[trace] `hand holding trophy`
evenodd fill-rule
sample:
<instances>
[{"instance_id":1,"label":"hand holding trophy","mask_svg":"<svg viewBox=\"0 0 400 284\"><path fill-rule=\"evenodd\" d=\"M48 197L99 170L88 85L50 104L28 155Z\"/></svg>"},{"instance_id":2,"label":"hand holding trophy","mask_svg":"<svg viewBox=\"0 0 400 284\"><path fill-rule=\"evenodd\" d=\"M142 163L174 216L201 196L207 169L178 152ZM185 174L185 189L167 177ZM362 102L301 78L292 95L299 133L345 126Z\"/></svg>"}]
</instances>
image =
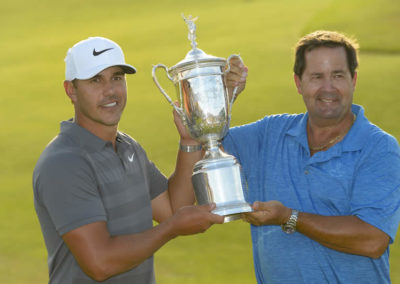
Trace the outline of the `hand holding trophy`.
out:
<instances>
[{"instance_id":1,"label":"hand holding trophy","mask_svg":"<svg viewBox=\"0 0 400 284\"><path fill-rule=\"evenodd\" d=\"M238 219L241 213L253 211L246 201L247 185L239 163L234 157L223 152L220 148L220 142L227 133L229 128L232 105L236 95L235 90L230 100L224 78L230 69L229 63L230 59L239 55L232 55L227 59L212 56L197 48L196 37L196 26L194 22L197 18L184 18L189 30L188 38L191 42L192 49L187 54L185 58L174 66L169 68L162 64L155 65L152 70L152 76L155 83L167 100L180 116L192 138L200 142L205 150L204 158L196 163L193 170L192 180L195 191L196 200L199 205L215 203L216 207L213 213L224 216L226 222ZM160 85L155 73L158 68L163 68L166 72L168 77L176 87L179 105L177 107L168 95Z\"/></svg>"}]
</instances>

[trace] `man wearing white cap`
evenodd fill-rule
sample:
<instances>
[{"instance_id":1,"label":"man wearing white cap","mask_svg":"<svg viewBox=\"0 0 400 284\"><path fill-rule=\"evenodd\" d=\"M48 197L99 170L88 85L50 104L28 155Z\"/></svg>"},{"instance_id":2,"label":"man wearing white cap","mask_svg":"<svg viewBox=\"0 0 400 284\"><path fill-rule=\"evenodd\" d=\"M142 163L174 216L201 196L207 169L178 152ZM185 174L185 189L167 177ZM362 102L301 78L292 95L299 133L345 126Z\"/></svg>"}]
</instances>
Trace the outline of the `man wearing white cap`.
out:
<instances>
[{"instance_id":1,"label":"man wearing white cap","mask_svg":"<svg viewBox=\"0 0 400 284\"><path fill-rule=\"evenodd\" d=\"M188 158L187 152L200 149L195 141L190 138L178 120L177 127L181 136L181 144L175 171L168 180L147 157L145 152L135 140L118 130L118 124L127 100L125 73L132 74L136 72L134 67L126 63L121 48L113 41L98 36L80 42L69 49L66 58L66 79L63 87L74 105L75 118L61 123L61 131L44 150L38 161L33 174L34 202L48 252L49 283L95 283L100 280L106 283L155 283L153 263L153 254L168 241L178 236L204 232L213 224L223 222L223 217L211 213L213 206L193 206L194 197L191 185L186 183L196 160ZM247 68L236 65L229 77L243 88ZM160 224L152 227L153 218Z\"/></svg>"}]
</instances>

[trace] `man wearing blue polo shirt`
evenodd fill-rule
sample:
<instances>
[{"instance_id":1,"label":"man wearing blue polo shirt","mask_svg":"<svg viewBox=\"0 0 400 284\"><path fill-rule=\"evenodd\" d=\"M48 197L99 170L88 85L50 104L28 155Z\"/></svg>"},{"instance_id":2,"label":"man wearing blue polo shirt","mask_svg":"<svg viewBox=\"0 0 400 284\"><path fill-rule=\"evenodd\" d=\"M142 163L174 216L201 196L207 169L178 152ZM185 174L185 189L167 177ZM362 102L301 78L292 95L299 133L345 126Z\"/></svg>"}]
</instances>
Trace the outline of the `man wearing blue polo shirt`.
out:
<instances>
[{"instance_id":1,"label":"man wearing blue polo shirt","mask_svg":"<svg viewBox=\"0 0 400 284\"><path fill-rule=\"evenodd\" d=\"M272 115L250 124L231 129L223 142L224 149L238 158L242 166L249 185L249 197L255 212L247 213L244 219L252 224L251 228L256 276L259 283L390 283L389 266L389 244L394 241L400 218L400 150L396 139L368 121L362 107L352 103L357 76L357 44L339 32L317 31L302 38L297 44L294 71L294 79L298 91L302 96L308 113L293 115Z\"/></svg>"}]
</instances>

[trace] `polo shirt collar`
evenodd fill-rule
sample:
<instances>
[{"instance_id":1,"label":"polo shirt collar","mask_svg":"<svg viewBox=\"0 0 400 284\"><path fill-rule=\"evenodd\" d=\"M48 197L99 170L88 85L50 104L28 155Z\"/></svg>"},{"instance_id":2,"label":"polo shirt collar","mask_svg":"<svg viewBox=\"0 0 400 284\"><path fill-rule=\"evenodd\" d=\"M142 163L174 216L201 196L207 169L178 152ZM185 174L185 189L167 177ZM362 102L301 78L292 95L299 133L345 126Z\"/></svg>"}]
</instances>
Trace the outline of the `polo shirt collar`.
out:
<instances>
[{"instance_id":1,"label":"polo shirt collar","mask_svg":"<svg viewBox=\"0 0 400 284\"><path fill-rule=\"evenodd\" d=\"M131 144L131 142L126 134L123 133L119 131L118 130L116 140L118 143Z\"/></svg>"},{"instance_id":2,"label":"polo shirt collar","mask_svg":"<svg viewBox=\"0 0 400 284\"><path fill-rule=\"evenodd\" d=\"M60 125L61 134L64 134L69 136L77 142L83 147L90 149L96 150L100 150L104 148L107 144L111 144L111 142L105 141L95 135L86 129L73 122L71 118L70 120L61 122Z\"/></svg>"},{"instance_id":3,"label":"polo shirt collar","mask_svg":"<svg viewBox=\"0 0 400 284\"><path fill-rule=\"evenodd\" d=\"M356 151L362 149L368 138L369 132L369 127L371 124L365 116L364 113L364 108L361 106L353 104L352 107L352 112L356 115L356 119L354 122L353 126L345 137L343 141L343 151Z\"/></svg>"},{"instance_id":4,"label":"polo shirt collar","mask_svg":"<svg viewBox=\"0 0 400 284\"><path fill-rule=\"evenodd\" d=\"M352 112L356 115L356 119L352 127L342 141L333 147L329 148L328 151L318 152L320 153L329 155L330 157L335 156L340 156L342 152L353 151L361 150L366 141L368 133L368 129L370 124L364 114L364 110L362 106L352 104ZM308 153L309 151L307 135L307 130L308 112L303 115L299 122L295 121L289 128L286 134L293 137Z\"/></svg>"},{"instance_id":5,"label":"polo shirt collar","mask_svg":"<svg viewBox=\"0 0 400 284\"><path fill-rule=\"evenodd\" d=\"M287 135L294 137L294 138L303 148L308 149L307 130L308 112L304 114L300 120L300 122L297 122L297 120L294 120L292 124L289 128L287 132Z\"/></svg>"}]
</instances>

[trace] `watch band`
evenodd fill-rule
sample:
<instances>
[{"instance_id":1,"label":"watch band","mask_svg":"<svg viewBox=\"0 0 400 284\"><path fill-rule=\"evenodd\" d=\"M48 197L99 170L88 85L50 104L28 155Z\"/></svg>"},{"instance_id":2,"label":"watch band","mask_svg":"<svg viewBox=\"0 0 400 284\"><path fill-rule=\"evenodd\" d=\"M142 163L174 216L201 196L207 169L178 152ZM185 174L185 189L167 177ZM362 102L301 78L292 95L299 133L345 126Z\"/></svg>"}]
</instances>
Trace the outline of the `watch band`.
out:
<instances>
[{"instance_id":1,"label":"watch band","mask_svg":"<svg viewBox=\"0 0 400 284\"><path fill-rule=\"evenodd\" d=\"M185 145L179 144L179 150L183 152L187 152L187 153L199 151L202 149L202 145L201 144L195 145Z\"/></svg>"},{"instance_id":2,"label":"watch band","mask_svg":"<svg viewBox=\"0 0 400 284\"><path fill-rule=\"evenodd\" d=\"M292 209L292 211L291 215L286 223L281 225L282 230L286 233L288 234L292 234L292 233L296 232L296 227L299 211L294 209Z\"/></svg>"}]
</instances>

